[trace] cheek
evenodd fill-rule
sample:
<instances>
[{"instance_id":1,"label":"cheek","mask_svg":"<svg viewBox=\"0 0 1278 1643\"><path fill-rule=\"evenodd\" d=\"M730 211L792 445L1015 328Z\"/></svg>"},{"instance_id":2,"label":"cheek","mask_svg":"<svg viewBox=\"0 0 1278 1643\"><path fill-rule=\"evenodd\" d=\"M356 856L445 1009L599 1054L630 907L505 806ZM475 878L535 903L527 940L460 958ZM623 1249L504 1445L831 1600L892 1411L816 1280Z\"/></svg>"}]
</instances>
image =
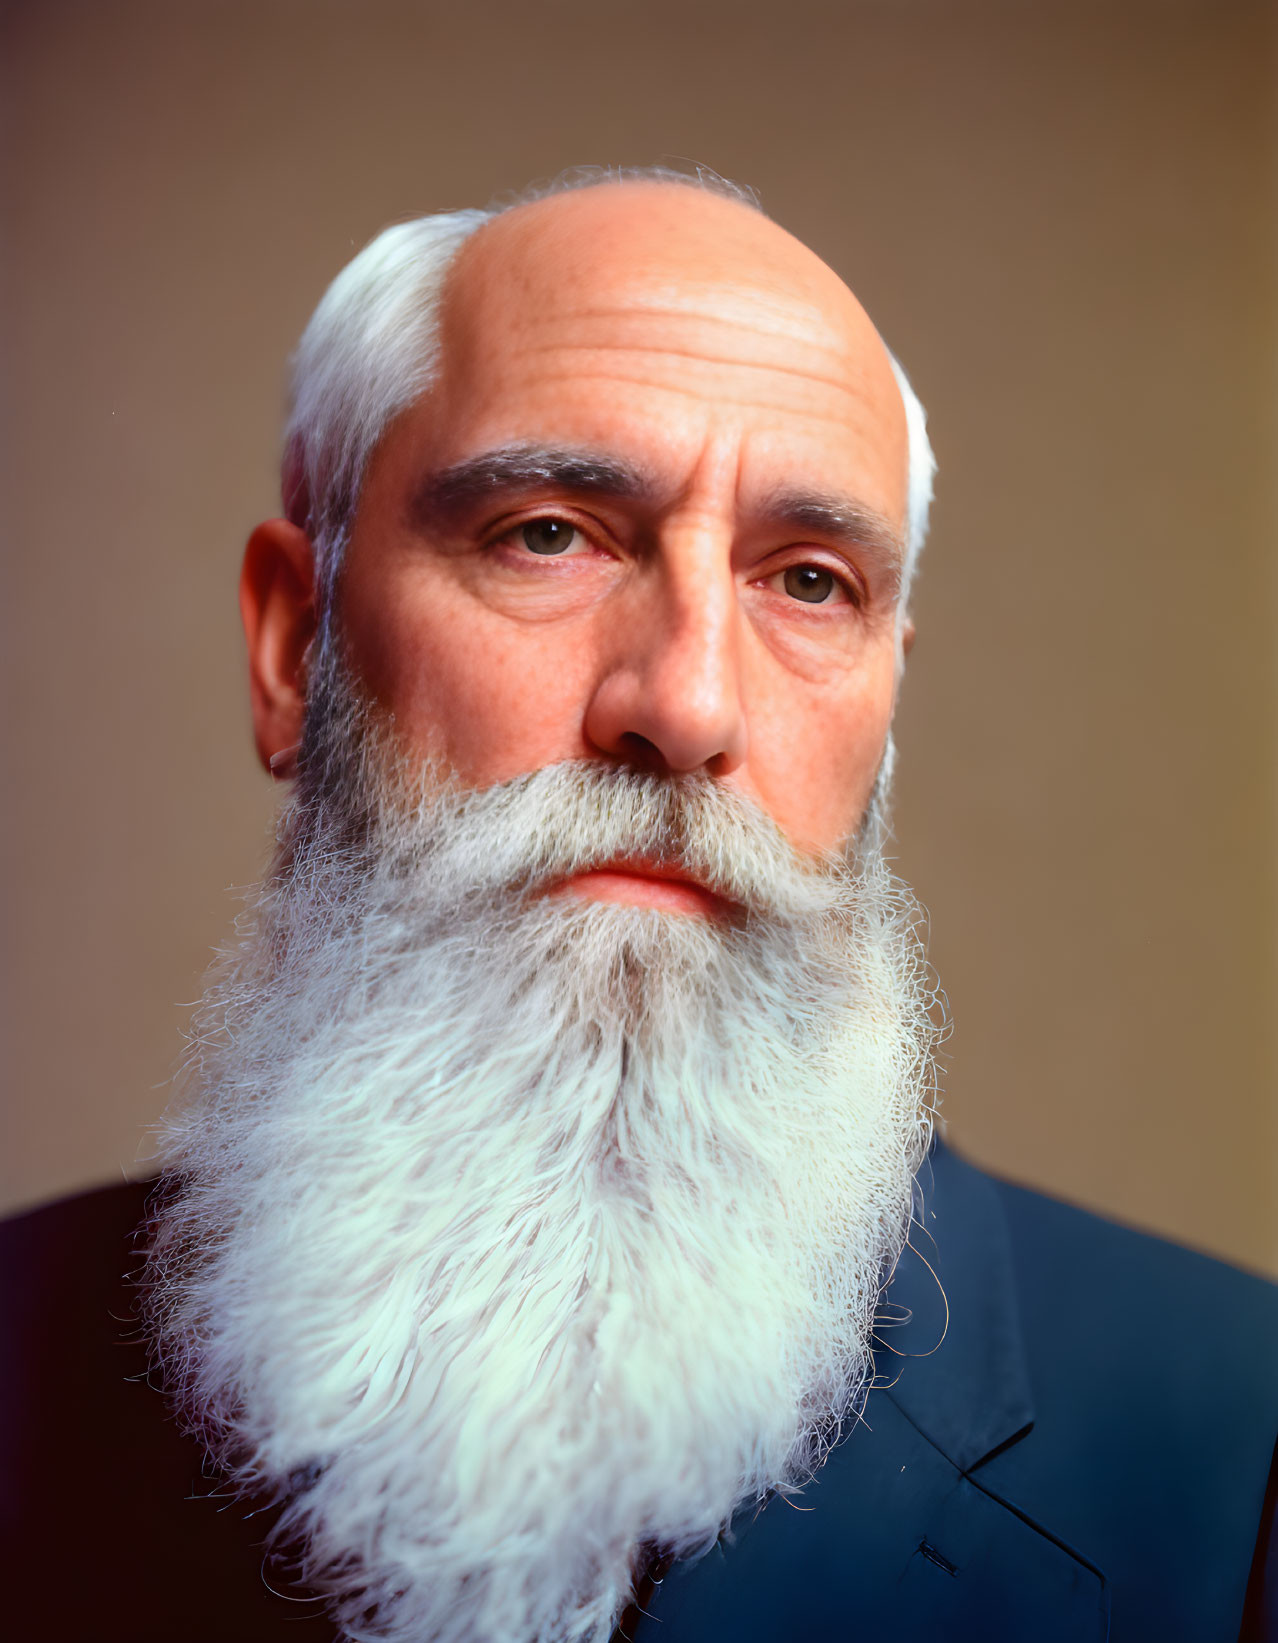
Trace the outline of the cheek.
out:
<instances>
[{"instance_id":1,"label":"cheek","mask_svg":"<svg viewBox=\"0 0 1278 1643\"><path fill-rule=\"evenodd\" d=\"M777 689L754 716L750 760L760 799L788 836L803 848L834 849L855 833L863 818L877 776L891 722L894 697L894 656L885 665L860 668L837 691L817 692L801 688Z\"/></svg>"},{"instance_id":2,"label":"cheek","mask_svg":"<svg viewBox=\"0 0 1278 1643\"><path fill-rule=\"evenodd\" d=\"M543 635L499 620L470 600L434 587L429 593L401 588L368 604L356 596L342 604L348 659L366 689L394 718L402 742L424 755L440 757L468 783L483 786L583 753L583 702L589 664L585 647L551 646ZM370 609L379 612L375 620L364 619Z\"/></svg>"}]
</instances>

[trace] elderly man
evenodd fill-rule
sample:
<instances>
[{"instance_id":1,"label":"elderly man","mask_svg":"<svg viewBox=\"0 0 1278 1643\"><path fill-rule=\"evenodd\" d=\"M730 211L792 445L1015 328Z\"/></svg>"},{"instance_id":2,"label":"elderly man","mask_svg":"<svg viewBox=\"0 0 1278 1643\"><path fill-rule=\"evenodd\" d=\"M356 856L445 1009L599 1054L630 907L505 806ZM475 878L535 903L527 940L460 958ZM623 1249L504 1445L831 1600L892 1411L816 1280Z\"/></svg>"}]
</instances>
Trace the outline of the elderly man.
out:
<instances>
[{"instance_id":1,"label":"elderly man","mask_svg":"<svg viewBox=\"0 0 1278 1643\"><path fill-rule=\"evenodd\" d=\"M280 518L252 534L241 581L258 752L294 784L274 869L207 995L152 1214L140 1288L154 1360L189 1437L160 1422L148 1388L79 1423L73 1464L137 1553L89 1556L94 1624L46 1589L40 1636L249 1639L316 1635L492 1643L590 1639L1105 1639L1230 1639L1262 1627L1266 1602L1260 1525L1274 1431L1275 1307L1258 1282L987 1179L931 1141L931 998L908 897L880 858L895 699L913 633L907 602L931 490L923 412L870 320L834 273L728 186L643 173L563 188L498 213L458 212L389 229L338 276L301 341ZM260 1517L191 1500L197 1441ZM18 1247L46 1289L65 1281L50 1218L30 1218ZM291 1608L256 1580L261 1568L311 1603ZM96 1365L57 1393L83 1409ZM35 1442L26 1475L57 1473Z\"/></svg>"}]
</instances>

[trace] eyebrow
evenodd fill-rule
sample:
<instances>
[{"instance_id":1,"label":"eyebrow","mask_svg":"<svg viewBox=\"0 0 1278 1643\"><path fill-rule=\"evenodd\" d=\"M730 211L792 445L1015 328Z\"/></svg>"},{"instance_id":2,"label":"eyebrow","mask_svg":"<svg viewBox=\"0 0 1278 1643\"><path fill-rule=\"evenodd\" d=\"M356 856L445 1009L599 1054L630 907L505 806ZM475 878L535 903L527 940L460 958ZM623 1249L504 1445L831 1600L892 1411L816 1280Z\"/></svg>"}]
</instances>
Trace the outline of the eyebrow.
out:
<instances>
[{"instance_id":1,"label":"eyebrow","mask_svg":"<svg viewBox=\"0 0 1278 1643\"><path fill-rule=\"evenodd\" d=\"M654 500L657 488L650 477L632 464L588 452L540 446L517 445L498 448L461 462L430 476L416 491L409 506L412 518L419 524L459 518L473 506L512 491L547 488L618 500Z\"/></svg>"},{"instance_id":2,"label":"eyebrow","mask_svg":"<svg viewBox=\"0 0 1278 1643\"><path fill-rule=\"evenodd\" d=\"M773 493L757 512L762 522L804 534L816 535L838 546L865 550L899 581L905 559L905 547L900 531L880 512L856 500L829 493L779 491Z\"/></svg>"}]
</instances>

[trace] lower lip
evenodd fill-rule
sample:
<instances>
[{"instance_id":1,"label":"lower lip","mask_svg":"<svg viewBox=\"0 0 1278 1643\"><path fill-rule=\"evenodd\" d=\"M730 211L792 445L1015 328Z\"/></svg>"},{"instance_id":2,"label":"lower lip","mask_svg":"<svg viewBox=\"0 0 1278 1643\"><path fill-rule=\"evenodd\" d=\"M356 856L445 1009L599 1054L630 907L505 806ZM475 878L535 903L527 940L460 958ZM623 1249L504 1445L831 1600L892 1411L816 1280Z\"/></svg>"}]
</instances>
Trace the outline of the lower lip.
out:
<instances>
[{"instance_id":1,"label":"lower lip","mask_svg":"<svg viewBox=\"0 0 1278 1643\"><path fill-rule=\"evenodd\" d=\"M706 889L689 881L663 878L612 869L600 869L577 874L557 887L558 891L589 899L656 908L661 910L721 918L726 917L727 909L722 899Z\"/></svg>"}]
</instances>

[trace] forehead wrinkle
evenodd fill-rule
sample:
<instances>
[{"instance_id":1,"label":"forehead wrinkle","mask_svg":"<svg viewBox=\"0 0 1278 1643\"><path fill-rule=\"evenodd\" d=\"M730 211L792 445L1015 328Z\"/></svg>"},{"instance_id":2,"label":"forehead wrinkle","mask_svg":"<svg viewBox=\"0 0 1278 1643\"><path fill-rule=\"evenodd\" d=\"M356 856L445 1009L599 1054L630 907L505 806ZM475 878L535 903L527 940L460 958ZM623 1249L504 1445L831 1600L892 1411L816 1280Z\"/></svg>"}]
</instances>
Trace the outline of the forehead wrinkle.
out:
<instances>
[{"instance_id":1,"label":"forehead wrinkle","mask_svg":"<svg viewBox=\"0 0 1278 1643\"><path fill-rule=\"evenodd\" d=\"M779 360L754 360L733 356L716 356L699 349L618 342L599 341L595 343L560 343L550 342L531 345L527 352L535 354L571 354L628 353L653 357L695 361L713 367L727 370L742 368L753 371L775 373L821 384L856 399L861 397L856 386L844 377L828 375Z\"/></svg>"},{"instance_id":2,"label":"forehead wrinkle","mask_svg":"<svg viewBox=\"0 0 1278 1643\"><path fill-rule=\"evenodd\" d=\"M672 381L662 375L643 373L637 370L627 371L601 365L596 369L577 367L560 371L547 371L540 381L541 388L562 381L598 381L614 387L619 386L639 388L655 393L667 394L703 406L707 403L704 387ZM782 413L786 418L846 428L848 424L846 409L816 409L800 392L801 378L792 378L787 385L793 385L794 397L781 401L777 397L736 392L732 393L730 407L733 412L761 413L772 418ZM857 426L879 428L881 423L854 393L848 393L844 399L866 411L865 417L857 420Z\"/></svg>"},{"instance_id":3,"label":"forehead wrinkle","mask_svg":"<svg viewBox=\"0 0 1278 1643\"><path fill-rule=\"evenodd\" d=\"M626 305L590 307L586 305L574 313L548 317L547 322L576 325L589 320L612 324L629 321L664 321L674 324L712 325L735 330L756 331L770 336L782 331L817 348L829 348L836 337L846 341L841 330L817 305L797 302L790 293L765 294L756 287L715 287L714 295L718 300L703 306L685 303L667 304L638 300ZM740 311L735 313L723 311L735 305Z\"/></svg>"}]
</instances>

